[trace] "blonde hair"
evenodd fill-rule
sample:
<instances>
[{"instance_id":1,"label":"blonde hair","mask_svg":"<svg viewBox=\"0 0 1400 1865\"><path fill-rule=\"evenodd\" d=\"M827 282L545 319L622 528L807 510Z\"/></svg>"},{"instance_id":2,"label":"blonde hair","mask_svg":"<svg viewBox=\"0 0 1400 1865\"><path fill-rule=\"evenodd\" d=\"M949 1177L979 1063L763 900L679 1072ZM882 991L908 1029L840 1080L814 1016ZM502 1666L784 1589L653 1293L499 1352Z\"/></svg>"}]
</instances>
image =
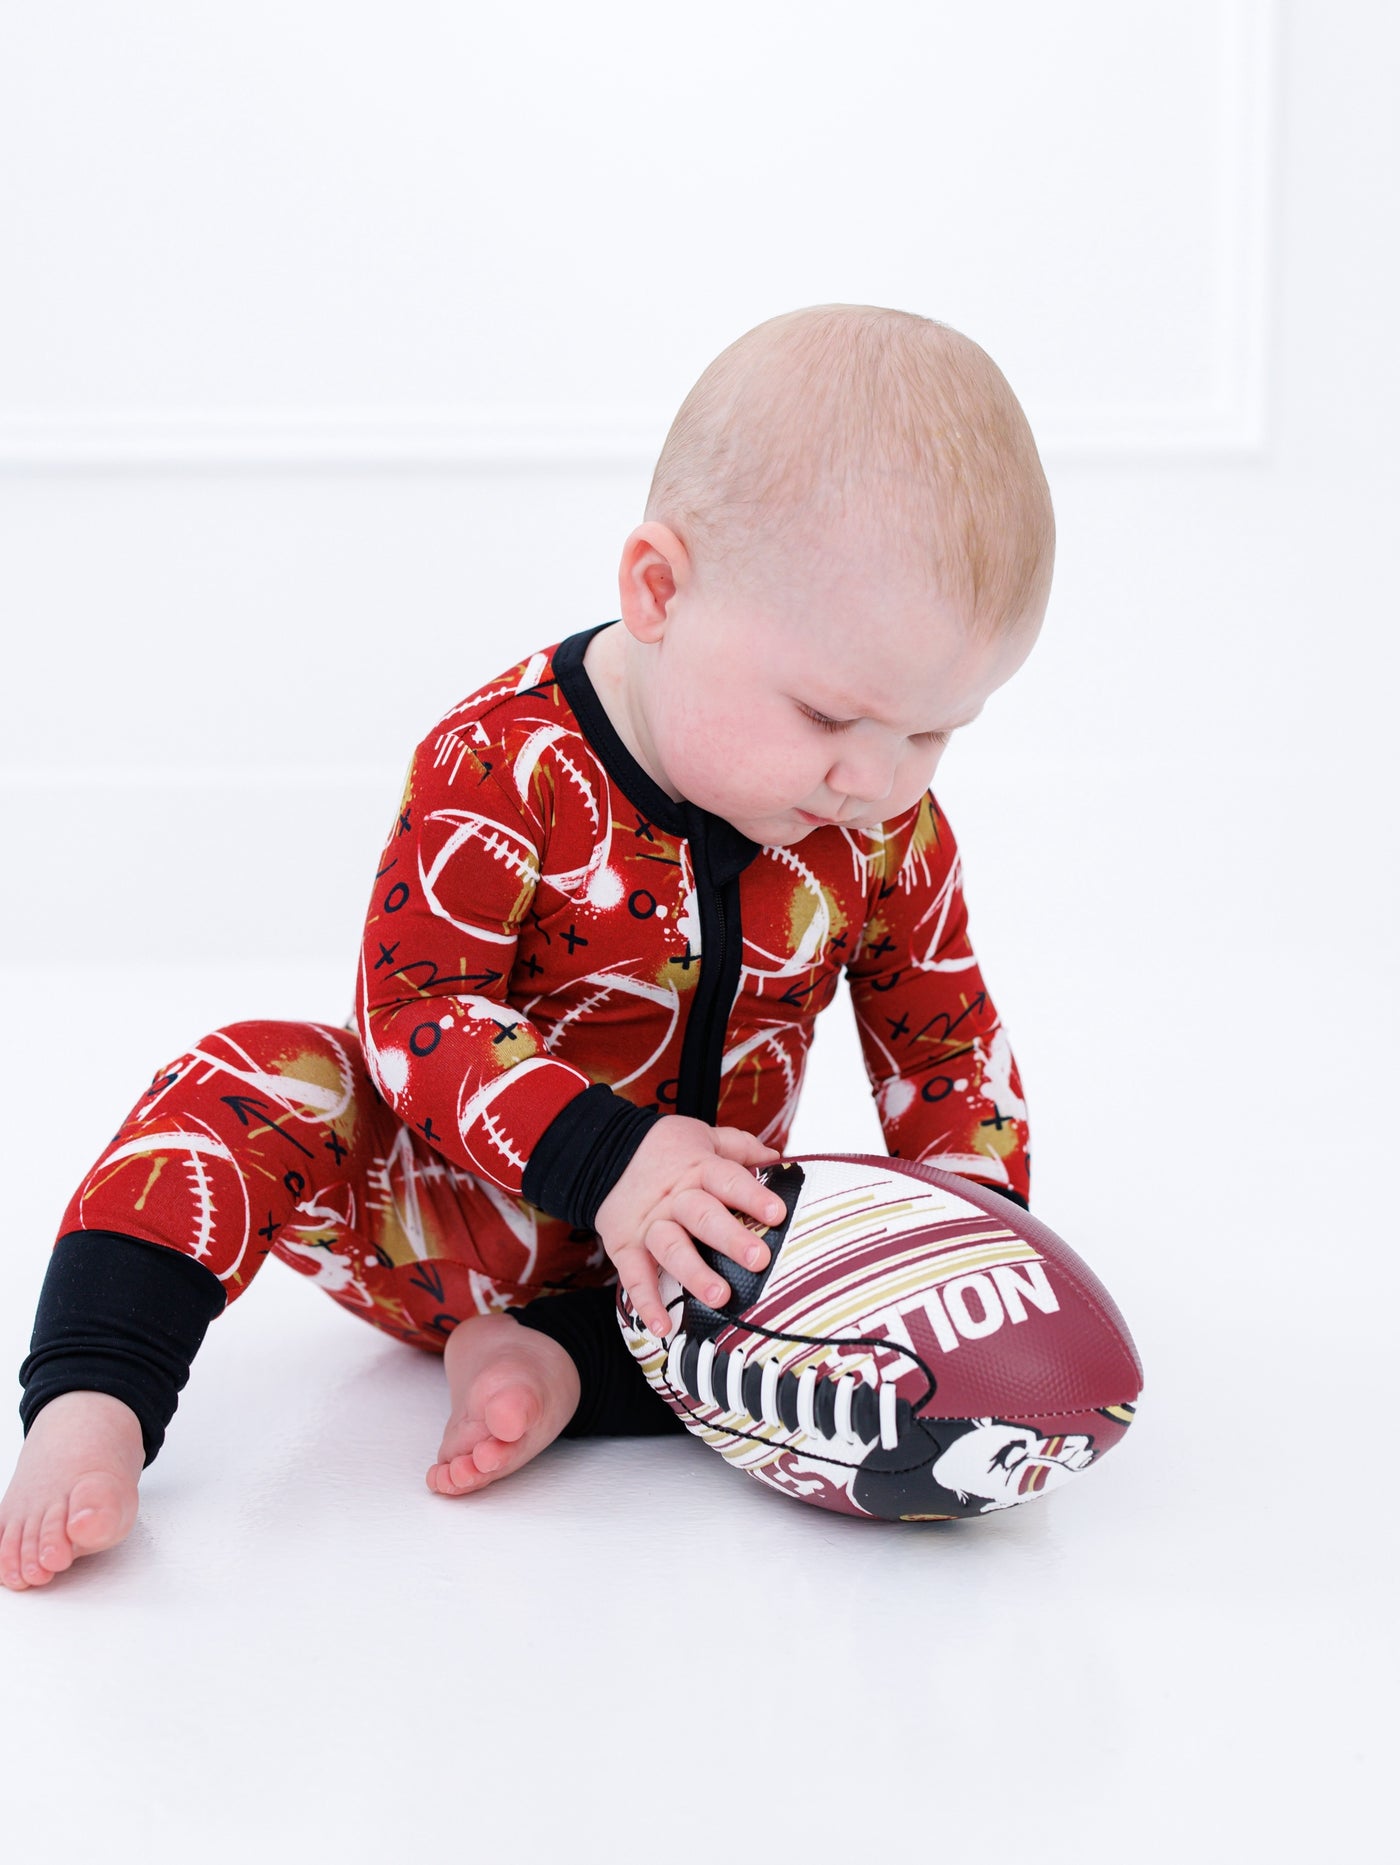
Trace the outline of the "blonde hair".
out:
<instances>
[{"instance_id":1,"label":"blonde hair","mask_svg":"<svg viewBox=\"0 0 1400 1865\"><path fill-rule=\"evenodd\" d=\"M1049 491L1026 416L999 368L975 342L930 318L873 305L812 306L770 319L741 336L707 367L678 410L655 468L644 516L675 529L694 559L697 577L760 574L774 547L828 533L832 523L851 516L886 528L896 549L963 605L974 630L989 633L1025 614L1047 596L1054 555L1054 520Z\"/></svg>"}]
</instances>

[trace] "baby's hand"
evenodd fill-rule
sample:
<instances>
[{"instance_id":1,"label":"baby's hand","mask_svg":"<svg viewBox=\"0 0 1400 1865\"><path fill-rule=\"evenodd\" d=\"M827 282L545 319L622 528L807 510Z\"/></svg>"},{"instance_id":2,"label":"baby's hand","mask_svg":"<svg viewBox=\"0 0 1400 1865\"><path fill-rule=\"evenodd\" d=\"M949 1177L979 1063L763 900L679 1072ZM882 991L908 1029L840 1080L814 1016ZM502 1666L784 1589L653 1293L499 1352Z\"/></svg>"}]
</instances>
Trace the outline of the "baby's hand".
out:
<instances>
[{"instance_id":1,"label":"baby's hand","mask_svg":"<svg viewBox=\"0 0 1400 1865\"><path fill-rule=\"evenodd\" d=\"M663 1265L685 1288L712 1308L724 1304L731 1292L716 1271L703 1261L694 1240L756 1270L768 1263L769 1251L733 1211L744 1212L766 1224L779 1222L787 1209L781 1199L756 1179L749 1168L777 1162L783 1155L742 1130L675 1115L656 1120L595 1216L595 1229L625 1289L649 1331L661 1338L669 1331L670 1319L660 1297L656 1266Z\"/></svg>"}]
</instances>

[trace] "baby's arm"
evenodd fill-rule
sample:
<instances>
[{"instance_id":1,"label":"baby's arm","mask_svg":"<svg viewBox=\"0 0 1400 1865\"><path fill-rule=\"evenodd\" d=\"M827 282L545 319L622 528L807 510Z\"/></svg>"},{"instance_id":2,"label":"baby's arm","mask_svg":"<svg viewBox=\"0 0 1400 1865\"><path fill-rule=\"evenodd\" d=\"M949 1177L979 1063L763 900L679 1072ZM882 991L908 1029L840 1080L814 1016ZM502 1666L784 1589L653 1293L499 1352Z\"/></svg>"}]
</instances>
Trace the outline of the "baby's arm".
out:
<instances>
[{"instance_id":1,"label":"baby's arm","mask_svg":"<svg viewBox=\"0 0 1400 1865\"><path fill-rule=\"evenodd\" d=\"M847 972L864 1056L889 1154L926 1162L985 1184L1025 1205L1029 1196L1029 1129L1017 1065L970 944L957 843L931 795L926 796L885 849L883 864L872 875L870 905L861 945Z\"/></svg>"},{"instance_id":2,"label":"baby's arm","mask_svg":"<svg viewBox=\"0 0 1400 1865\"><path fill-rule=\"evenodd\" d=\"M594 1086L587 1074L549 1056L543 1031L511 1006L507 993L522 925L534 901L547 829L532 795L522 797L495 773L512 763L510 747L464 743L446 721L419 745L376 877L365 926L356 996L356 1018L372 1080L384 1100L446 1158L511 1194L522 1195L522 1179L547 1127ZM579 1139L606 1156L608 1135L627 1130L619 1171L650 1118L601 1086L573 1116Z\"/></svg>"},{"instance_id":3,"label":"baby's arm","mask_svg":"<svg viewBox=\"0 0 1400 1865\"><path fill-rule=\"evenodd\" d=\"M419 745L374 885L360 963L355 1011L371 1077L383 1099L448 1160L577 1227L594 1229L638 1308L663 1335L669 1323L657 1289L658 1264L703 1300L719 1280L697 1253L693 1237L746 1263L761 1246L728 1206L762 1219L773 1205L751 1170L780 1156L744 1132L636 1106L578 1069L549 1055L544 1031L512 1006L507 995L522 925L532 909L547 841L548 782L536 761L523 794L512 779L524 765L516 745L467 742L446 723Z\"/></svg>"}]
</instances>

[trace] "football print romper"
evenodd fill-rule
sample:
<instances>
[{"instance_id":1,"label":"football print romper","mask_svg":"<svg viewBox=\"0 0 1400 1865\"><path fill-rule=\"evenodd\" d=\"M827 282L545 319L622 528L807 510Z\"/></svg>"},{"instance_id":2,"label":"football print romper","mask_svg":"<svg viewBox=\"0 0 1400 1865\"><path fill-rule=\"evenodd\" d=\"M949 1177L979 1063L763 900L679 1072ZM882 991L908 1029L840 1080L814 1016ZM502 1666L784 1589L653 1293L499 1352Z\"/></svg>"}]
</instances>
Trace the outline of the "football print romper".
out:
<instances>
[{"instance_id":1,"label":"football print romper","mask_svg":"<svg viewBox=\"0 0 1400 1865\"><path fill-rule=\"evenodd\" d=\"M722 819L668 796L634 760L611 725L582 662L594 628L532 655L453 708L418 745L374 876L351 1024L245 1021L215 1030L157 1069L65 1208L46 1291L44 1345L25 1365L25 1424L62 1389L110 1390L142 1416L149 1461L164 1432L134 1366L166 1357L177 1390L209 1319L242 1294L269 1254L313 1279L341 1306L407 1343L438 1351L459 1319L614 1280L592 1220L654 1119L675 1112L747 1130L781 1151L791 1129L816 1018L847 975L886 1147L1026 1199L1029 1176L1027 1127L1017 1068L969 943L956 844L930 793L897 819L868 829L818 828L795 847L759 847ZM103 1290L110 1322L96 1345L68 1293L76 1276Z\"/></svg>"}]
</instances>

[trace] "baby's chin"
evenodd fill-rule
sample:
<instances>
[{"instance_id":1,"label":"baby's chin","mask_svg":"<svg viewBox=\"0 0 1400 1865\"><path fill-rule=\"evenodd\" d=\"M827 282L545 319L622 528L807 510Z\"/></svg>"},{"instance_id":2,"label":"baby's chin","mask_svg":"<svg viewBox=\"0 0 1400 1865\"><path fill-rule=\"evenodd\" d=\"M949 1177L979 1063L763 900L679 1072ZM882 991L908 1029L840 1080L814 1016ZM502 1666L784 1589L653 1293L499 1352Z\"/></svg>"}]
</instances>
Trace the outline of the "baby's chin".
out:
<instances>
[{"instance_id":1,"label":"baby's chin","mask_svg":"<svg viewBox=\"0 0 1400 1865\"><path fill-rule=\"evenodd\" d=\"M805 820L792 809L764 813L722 812L731 825L751 840L763 846L790 846L815 833L818 826Z\"/></svg>"},{"instance_id":2,"label":"baby's chin","mask_svg":"<svg viewBox=\"0 0 1400 1865\"><path fill-rule=\"evenodd\" d=\"M754 808L735 804L733 798L696 796L691 799L701 808L728 821L731 826L760 846L790 846L814 834L821 825L808 820L797 806L774 807L760 801ZM859 829L863 824L851 823L851 829Z\"/></svg>"}]
</instances>

